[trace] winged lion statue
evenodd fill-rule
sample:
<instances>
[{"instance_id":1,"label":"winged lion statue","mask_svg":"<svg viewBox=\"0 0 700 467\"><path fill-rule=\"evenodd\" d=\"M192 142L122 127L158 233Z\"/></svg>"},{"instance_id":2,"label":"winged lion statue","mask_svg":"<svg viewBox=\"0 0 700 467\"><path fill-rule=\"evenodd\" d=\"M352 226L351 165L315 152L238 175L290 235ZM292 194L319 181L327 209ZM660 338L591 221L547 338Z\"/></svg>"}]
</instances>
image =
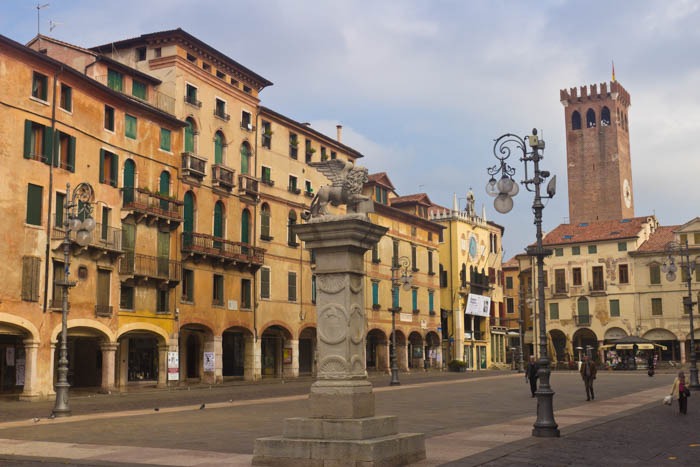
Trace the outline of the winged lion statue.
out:
<instances>
[{"instance_id":1,"label":"winged lion statue","mask_svg":"<svg viewBox=\"0 0 700 467\"><path fill-rule=\"evenodd\" d=\"M329 202L334 206L346 204L348 213L365 213L369 211L362 208L369 199L369 197L361 194L363 186L368 181L368 170L364 167L356 166L352 163L338 159L333 159L325 161L308 164L317 169L331 181L331 185L325 185L320 188L311 203L309 211L302 213L301 217L306 220L327 215L327 206Z\"/></svg>"}]
</instances>

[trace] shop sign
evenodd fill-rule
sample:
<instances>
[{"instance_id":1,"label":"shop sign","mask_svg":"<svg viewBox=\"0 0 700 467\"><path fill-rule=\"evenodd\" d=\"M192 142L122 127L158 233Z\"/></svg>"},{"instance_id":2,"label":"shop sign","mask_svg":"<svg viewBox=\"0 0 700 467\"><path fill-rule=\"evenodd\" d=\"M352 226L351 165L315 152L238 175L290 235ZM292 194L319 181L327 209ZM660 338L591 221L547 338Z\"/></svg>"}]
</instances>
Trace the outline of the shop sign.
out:
<instances>
[{"instance_id":1,"label":"shop sign","mask_svg":"<svg viewBox=\"0 0 700 467\"><path fill-rule=\"evenodd\" d=\"M467 300L467 304L465 310L465 314L470 315L486 317L490 316L491 297L475 294L469 293Z\"/></svg>"},{"instance_id":2,"label":"shop sign","mask_svg":"<svg viewBox=\"0 0 700 467\"><path fill-rule=\"evenodd\" d=\"M167 361L168 365L168 381L175 381L179 380L179 356L178 352L168 352L168 357Z\"/></svg>"}]
</instances>

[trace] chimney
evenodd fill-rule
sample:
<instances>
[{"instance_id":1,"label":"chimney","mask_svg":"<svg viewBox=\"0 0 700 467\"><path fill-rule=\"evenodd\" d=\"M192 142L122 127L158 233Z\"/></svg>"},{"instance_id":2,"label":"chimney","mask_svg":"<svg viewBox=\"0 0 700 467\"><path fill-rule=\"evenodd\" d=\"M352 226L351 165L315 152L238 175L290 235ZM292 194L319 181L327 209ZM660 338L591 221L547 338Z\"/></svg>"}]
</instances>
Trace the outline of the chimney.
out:
<instances>
[{"instance_id":1,"label":"chimney","mask_svg":"<svg viewBox=\"0 0 700 467\"><path fill-rule=\"evenodd\" d=\"M337 134L337 140L340 144L342 141L342 125L338 124L337 126L336 124Z\"/></svg>"}]
</instances>

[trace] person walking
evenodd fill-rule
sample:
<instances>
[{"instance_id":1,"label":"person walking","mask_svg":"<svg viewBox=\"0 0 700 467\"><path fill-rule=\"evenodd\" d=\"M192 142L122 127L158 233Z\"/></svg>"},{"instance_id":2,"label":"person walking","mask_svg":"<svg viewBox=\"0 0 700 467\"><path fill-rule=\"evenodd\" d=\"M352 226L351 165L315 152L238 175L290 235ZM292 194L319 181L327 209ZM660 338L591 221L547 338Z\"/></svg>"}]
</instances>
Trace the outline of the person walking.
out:
<instances>
[{"instance_id":1,"label":"person walking","mask_svg":"<svg viewBox=\"0 0 700 467\"><path fill-rule=\"evenodd\" d=\"M593 400L595 399L593 386L593 382L596 378L597 370L595 363L591 361L587 354L585 355L580 369L580 373L585 385L586 393L587 397L587 401Z\"/></svg>"},{"instance_id":2,"label":"person walking","mask_svg":"<svg viewBox=\"0 0 700 467\"><path fill-rule=\"evenodd\" d=\"M687 414L687 399L690 394L689 390L686 384L684 371L679 371L678 376L674 380L671 391L671 395L673 399L677 401L678 407L678 411L675 413L683 414L683 415Z\"/></svg>"},{"instance_id":3,"label":"person walking","mask_svg":"<svg viewBox=\"0 0 700 467\"><path fill-rule=\"evenodd\" d=\"M537 364L533 355L530 355L525 374L525 378L530 384L531 393L533 398L535 397L535 393L537 389L537 384L539 365Z\"/></svg>"}]
</instances>

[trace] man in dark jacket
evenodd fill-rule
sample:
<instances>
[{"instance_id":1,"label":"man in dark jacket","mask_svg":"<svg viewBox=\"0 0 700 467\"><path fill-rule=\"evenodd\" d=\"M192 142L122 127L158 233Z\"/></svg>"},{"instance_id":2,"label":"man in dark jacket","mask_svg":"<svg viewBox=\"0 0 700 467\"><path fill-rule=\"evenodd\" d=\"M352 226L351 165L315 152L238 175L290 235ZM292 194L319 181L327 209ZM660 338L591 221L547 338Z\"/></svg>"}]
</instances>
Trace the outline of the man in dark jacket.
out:
<instances>
[{"instance_id":1,"label":"man in dark jacket","mask_svg":"<svg viewBox=\"0 0 700 467\"><path fill-rule=\"evenodd\" d=\"M583 361L581 365L580 372L582 378L584 382L585 387L587 396L587 401L594 400L593 382L596 378L597 370L595 363L589 359L588 355L585 355Z\"/></svg>"},{"instance_id":2,"label":"man in dark jacket","mask_svg":"<svg viewBox=\"0 0 700 467\"><path fill-rule=\"evenodd\" d=\"M531 355L528 362L525 374L525 378L529 381L532 397L535 397L535 393L537 389L537 382L539 366L535 361L535 357Z\"/></svg>"}]
</instances>

